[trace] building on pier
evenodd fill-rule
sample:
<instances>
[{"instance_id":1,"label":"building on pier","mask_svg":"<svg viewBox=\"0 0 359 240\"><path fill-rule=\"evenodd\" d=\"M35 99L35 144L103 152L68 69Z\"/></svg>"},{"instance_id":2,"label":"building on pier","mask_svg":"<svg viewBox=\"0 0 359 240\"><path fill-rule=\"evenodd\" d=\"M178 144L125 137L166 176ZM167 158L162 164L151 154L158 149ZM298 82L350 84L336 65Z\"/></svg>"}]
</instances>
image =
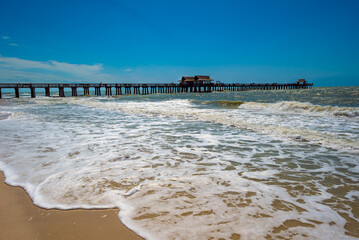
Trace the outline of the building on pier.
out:
<instances>
[{"instance_id":1,"label":"building on pier","mask_svg":"<svg viewBox=\"0 0 359 240\"><path fill-rule=\"evenodd\" d=\"M209 77L211 76L196 75L195 77L195 81L197 84L198 85L206 85L211 84L214 80Z\"/></svg>"},{"instance_id":2,"label":"building on pier","mask_svg":"<svg viewBox=\"0 0 359 240\"><path fill-rule=\"evenodd\" d=\"M193 76L183 76L181 80L179 80L180 84L180 85L185 86L200 86L207 85L211 84L214 80L209 77L211 76L201 75L200 75Z\"/></svg>"},{"instance_id":3,"label":"building on pier","mask_svg":"<svg viewBox=\"0 0 359 240\"><path fill-rule=\"evenodd\" d=\"M298 79L297 84L305 84L308 82L304 79Z\"/></svg>"},{"instance_id":4,"label":"building on pier","mask_svg":"<svg viewBox=\"0 0 359 240\"><path fill-rule=\"evenodd\" d=\"M194 80L195 82L195 77L189 76L182 76L181 80L178 81L181 86L193 86Z\"/></svg>"}]
</instances>

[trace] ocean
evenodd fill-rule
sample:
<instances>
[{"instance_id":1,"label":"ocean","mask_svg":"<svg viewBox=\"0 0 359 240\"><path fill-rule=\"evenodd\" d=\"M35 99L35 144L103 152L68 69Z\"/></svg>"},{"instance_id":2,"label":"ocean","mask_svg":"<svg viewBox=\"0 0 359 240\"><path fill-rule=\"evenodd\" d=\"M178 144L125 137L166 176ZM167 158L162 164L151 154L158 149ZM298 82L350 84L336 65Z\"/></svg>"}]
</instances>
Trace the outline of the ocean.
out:
<instances>
[{"instance_id":1,"label":"ocean","mask_svg":"<svg viewBox=\"0 0 359 240\"><path fill-rule=\"evenodd\" d=\"M359 87L331 87L292 90L162 94L103 97L90 96L61 98L38 96L32 99L28 93L23 93L20 99L10 98L14 93L3 93L5 100L0 103L0 170L4 172L7 183L24 188L37 206L48 208L71 209L120 208L119 218L127 226L145 239L359 239Z\"/></svg>"}]
</instances>

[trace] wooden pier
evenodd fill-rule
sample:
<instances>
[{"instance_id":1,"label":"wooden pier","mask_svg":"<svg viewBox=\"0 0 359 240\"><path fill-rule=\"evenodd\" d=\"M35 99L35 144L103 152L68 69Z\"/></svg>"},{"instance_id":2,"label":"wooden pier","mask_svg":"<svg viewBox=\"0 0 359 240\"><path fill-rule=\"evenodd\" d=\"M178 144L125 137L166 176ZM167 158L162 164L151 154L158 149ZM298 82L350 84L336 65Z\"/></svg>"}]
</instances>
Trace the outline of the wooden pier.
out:
<instances>
[{"instance_id":1,"label":"wooden pier","mask_svg":"<svg viewBox=\"0 0 359 240\"><path fill-rule=\"evenodd\" d=\"M20 98L20 93L19 89L30 89L31 97L36 98L36 89L45 89L45 96L51 97L51 89L57 89L58 95L60 97L65 97L65 89L71 89L71 96L75 97L78 96L78 89L83 89L83 95L90 95L90 89L94 89L94 95L101 96L103 88L105 90L104 94L107 96L116 95L142 94L144 95L148 94L167 93L177 93L190 92L194 93L220 91L237 91L260 90L270 90L293 89L303 89L312 88L313 83L303 82L294 82L296 83L279 84L275 83L257 84L253 83L249 84L243 84L235 83L231 84L219 83L214 83L199 85L188 86L181 84L134 84L112 83L98 83L78 84L48 83L50 84L42 83L0 83L0 98L2 98L2 89L14 89L14 94L16 98Z\"/></svg>"}]
</instances>

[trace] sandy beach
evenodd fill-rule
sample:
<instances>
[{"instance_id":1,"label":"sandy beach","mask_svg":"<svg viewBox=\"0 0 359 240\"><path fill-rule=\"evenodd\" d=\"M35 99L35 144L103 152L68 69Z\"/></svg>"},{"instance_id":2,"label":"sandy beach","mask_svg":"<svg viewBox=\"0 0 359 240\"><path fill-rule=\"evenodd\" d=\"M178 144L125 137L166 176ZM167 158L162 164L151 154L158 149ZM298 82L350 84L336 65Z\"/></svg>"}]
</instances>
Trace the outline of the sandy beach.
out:
<instances>
[{"instance_id":1,"label":"sandy beach","mask_svg":"<svg viewBox=\"0 0 359 240\"><path fill-rule=\"evenodd\" d=\"M117 209L97 210L72 210L68 211L56 210L47 210L34 206L27 193L22 188L10 186L4 183L4 175L0 171L0 239L8 240L29 239L33 240L37 239L41 240L74 239L99 239L103 240L118 239L142 239L122 224L119 219Z\"/></svg>"}]
</instances>

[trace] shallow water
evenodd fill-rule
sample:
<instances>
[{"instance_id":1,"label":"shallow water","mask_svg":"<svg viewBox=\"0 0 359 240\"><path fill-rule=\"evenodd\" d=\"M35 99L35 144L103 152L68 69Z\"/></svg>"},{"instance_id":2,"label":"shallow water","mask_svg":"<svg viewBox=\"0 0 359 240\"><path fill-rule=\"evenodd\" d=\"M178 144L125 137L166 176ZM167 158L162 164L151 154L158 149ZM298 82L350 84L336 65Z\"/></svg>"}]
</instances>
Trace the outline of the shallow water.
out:
<instances>
[{"instance_id":1,"label":"shallow water","mask_svg":"<svg viewBox=\"0 0 359 240\"><path fill-rule=\"evenodd\" d=\"M4 171L8 183L24 187L36 205L48 208L98 208L117 207L121 209L119 216L126 225L148 239L273 239L281 237L285 239L344 239L359 238L359 140L359 87L349 88L318 88L298 90L163 94L140 96L56 98L43 97L12 99L0 105L1 117L10 115L8 119L0 121L0 169Z\"/></svg>"}]
</instances>

